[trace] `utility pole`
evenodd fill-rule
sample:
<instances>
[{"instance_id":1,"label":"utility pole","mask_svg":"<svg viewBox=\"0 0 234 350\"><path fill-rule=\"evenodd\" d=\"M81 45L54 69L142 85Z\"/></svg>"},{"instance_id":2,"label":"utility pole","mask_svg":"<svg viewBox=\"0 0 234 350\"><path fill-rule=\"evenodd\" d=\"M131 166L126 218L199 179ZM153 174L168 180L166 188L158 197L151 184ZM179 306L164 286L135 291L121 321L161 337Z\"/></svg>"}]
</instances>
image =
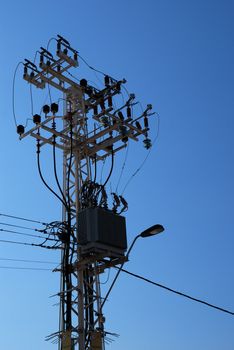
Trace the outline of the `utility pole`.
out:
<instances>
[{"instance_id":1,"label":"utility pole","mask_svg":"<svg viewBox=\"0 0 234 350\"><path fill-rule=\"evenodd\" d=\"M62 219L54 225L56 229L56 238L60 240L61 254L61 266L57 270L61 273L59 324L59 330L49 336L48 340L58 340L58 350L104 350L106 332L104 327L105 319L102 308L102 300L100 286L100 274L112 267L124 263L127 258L125 254L127 247L125 218L120 214L127 209L127 203L125 199L116 193L107 194L106 186L111 176L114 165L114 160L117 153L125 148L130 140L137 141L142 135L145 148L151 148L151 141L148 137L149 128L148 117L153 114L151 104L139 115L135 116L132 108L136 103L134 94L129 94L127 99L118 107L114 104L115 99L121 92L122 87L126 83L125 79L117 80L103 73L104 85L102 89L98 89L88 83L86 79L77 79L70 73L70 69L79 68L80 56L67 40L58 35L56 42L56 55L41 47L39 64L25 59L24 66L24 80L40 89L51 89L55 89L60 92L63 103L63 109L62 114L58 104L53 101L48 105L42 106L43 118L40 113L33 116L34 127L27 131L23 125L18 125L17 130L21 140L29 136L33 137L36 141L37 163L40 176L45 185L61 202L63 210ZM53 190L46 182L43 176L40 164L40 157L47 145L53 148L54 175L58 186L58 191ZM97 175L99 164L107 158L111 158L111 167L107 179L101 184L97 182ZM60 185L56 166L56 150L61 150L63 157L63 164L62 185ZM113 199L110 209L109 198Z\"/></svg>"}]
</instances>

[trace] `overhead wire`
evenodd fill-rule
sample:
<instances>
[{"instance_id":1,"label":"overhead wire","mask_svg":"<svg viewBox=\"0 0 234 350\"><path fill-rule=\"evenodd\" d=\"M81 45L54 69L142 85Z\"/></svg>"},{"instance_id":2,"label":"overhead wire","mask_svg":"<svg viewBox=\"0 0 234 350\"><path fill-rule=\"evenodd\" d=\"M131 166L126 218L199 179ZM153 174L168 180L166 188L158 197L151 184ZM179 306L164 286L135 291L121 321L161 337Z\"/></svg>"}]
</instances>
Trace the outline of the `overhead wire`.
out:
<instances>
[{"instance_id":1,"label":"overhead wire","mask_svg":"<svg viewBox=\"0 0 234 350\"><path fill-rule=\"evenodd\" d=\"M101 186L105 187L109 180L112 174L114 165L114 151L112 146L111 157L111 166L110 171L107 178L106 179L103 185Z\"/></svg>"},{"instance_id":2,"label":"overhead wire","mask_svg":"<svg viewBox=\"0 0 234 350\"><path fill-rule=\"evenodd\" d=\"M104 158L103 161L100 175L100 181L99 181L101 185L102 181L104 168L106 160L106 158Z\"/></svg>"},{"instance_id":3,"label":"overhead wire","mask_svg":"<svg viewBox=\"0 0 234 350\"><path fill-rule=\"evenodd\" d=\"M156 135L152 143L152 145L150 149L149 149L147 154L139 166L133 173L128 180L123 188L121 195L123 195L123 194L130 183L133 179L139 172L142 169L150 155L152 151L154 145L158 138L159 134L160 122L160 117L158 113L158 126Z\"/></svg>"},{"instance_id":4,"label":"overhead wire","mask_svg":"<svg viewBox=\"0 0 234 350\"><path fill-rule=\"evenodd\" d=\"M234 312L231 311L220 307L216 305L212 304L200 299L196 298L184 293L178 291L161 284L153 281L137 274L136 274L124 269L122 269L120 270L124 272L127 274L142 280L146 282L154 285L161 288L173 293L181 296L196 302L199 303L203 304L209 307L220 311L226 313L233 315L234 315ZM118 269L120 268L116 267L114 267Z\"/></svg>"},{"instance_id":5,"label":"overhead wire","mask_svg":"<svg viewBox=\"0 0 234 350\"><path fill-rule=\"evenodd\" d=\"M94 177L93 182L96 183L97 173L97 154L95 154L94 159Z\"/></svg>"},{"instance_id":6,"label":"overhead wire","mask_svg":"<svg viewBox=\"0 0 234 350\"><path fill-rule=\"evenodd\" d=\"M13 267L9 266L0 266L0 269L4 269L19 270L27 270L42 271L52 271L52 269L46 268L26 267L21 267L11 266Z\"/></svg>"},{"instance_id":7,"label":"overhead wire","mask_svg":"<svg viewBox=\"0 0 234 350\"><path fill-rule=\"evenodd\" d=\"M22 262L32 263L47 264L51 264L58 265L58 263L57 262L49 261L35 260L23 259L7 258L0 257L0 261L7 261Z\"/></svg>"},{"instance_id":8,"label":"overhead wire","mask_svg":"<svg viewBox=\"0 0 234 350\"><path fill-rule=\"evenodd\" d=\"M108 75L103 72L95 68L88 64L88 63L79 53L79 58L92 70L103 75L104 76ZM109 75L112 80L117 81L117 80Z\"/></svg>"},{"instance_id":9,"label":"overhead wire","mask_svg":"<svg viewBox=\"0 0 234 350\"><path fill-rule=\"evenodd\" d=\"M20 232L11 230L0 229L0 232L3 232L16 234L24 236L32 237L36 238L40 238L52 241L60 242L60 240L56 239L49 238L41 236L30 234Z\"/></svg>"},{"instance_id":10,"label":"overhead wire","mask_svg":"<svg viewBox=\"0 0 234 350\"><path fill-rule=\"evenodd\" d=\"M46 226L47 225L49 224L41 221L36 220L23 217L11 215L10 214L0 213L0 216L6 217L14 219L16 219L29 222L41 224Z\"/></svg>"},{"instance_id":11,"label":"overhead wire","mask_svg":"<svg viewBox=\"0 0 234 350\"><path fill-rule=\"evenodd\" d=\"M118 188L121 181L122 177L126 164L129 152L129 143L128 143L125 154L125 157L122 165L120 174L116 187L115 192L118 193Z\"/></svg>"},{"instance_id":12,"label":"overhead wire","mask_svg":"<svg viewBox=\"0 0 234 350\"><path fill-rule=\"evenodd\" d=\"M52 103L52 99L51 94L50 84L48 82L47 85L48 91L50 102L51 103ZM50 38L47 44L47 48L46 46L47 51L49 51L49 48L51 41L55 40L56 42L57 40L57 39L53 37L51 38ZM48 78L48 74L47 72L47 76Z\"/></svg>"},{"instance_id":13,"label":"overhead wire","mask_svg":"<svg viewBox=\"0 0 234 350\"><path fill-rule=\"evenodd\" d=\"M0 239L0 243L19 244L17 245L33 246L38 247L55 250L60 249L64 249L61 247L56 246L56 247L51 246L47 246L39 244L29 243L16 241L4 240Z\"/></svg>"},{"instance_id":14,"label":"overhead wire","mask_svg":"<svg viewBox=\"0 0 234 350\"><path fill-rule=\"evenodd\" d=\"M13 77L12 95L12 104L13 116L15 124L16 128L17 127L17 123L15 111L15 84L16 74L20 65L22 64L23 66L23 62L22 61L18 63L15 69Z\"/></svg>"},{"instance_id":15,"label":"overhead wire","mask_svg":"<svg viewBox=\"0 0 234 350\"><path fill-rule=\"evenodd\" d=\"M37 142L38 140L37 145L37 163L39 175L43 183L52 194L57 197L66 208L66 204L60 196L48 185L43 176L41 171L40 160L40 144L38 139Z\"/></svg>"},{"instance_id":16,"label":"overhead wire","mask_svg":"<svg viewBox=\"0 0 234 350\"><path fill-rule=\"evenodd\" d=\"M53 147L53 157L54 173L56 182L59 190L62 196L63 200L65 204L66 209L68 205L66 199L66 198L61 187L58 177L57 173L56 158L56 137L54 134L53 138L54 136L53 144L52 149Z\"/></svg>"},{"instance_id":17,"label":"overhead wire","mask_svg":"<svg viewBox=\"0 0 234 350\"><path fill-rule=\"evenodd\" d=\"M34 110L33 95L32 88L32 84L29 84L30 93L31 109L31 113L33 117L34 114ZM35 64L37 55L39 53L41 53L37 50L35 53L33 61L34 65Z\"/></svg>"},{"instance_id":18,"label":"overhead wire","mask_svg":"<svg viewBox=\"0 0 234 350\"><path fill-rule=\"evenodd\" d=\"M101 286L102 285L106 284L109 280L110 276L110 267L108 270L108 274L106 280L104 282L100 282ZM1 259L0 258L0 260L1 260Z\"/></svg>"},{"instance_id":19,"label":"overhead wire","mask_svg":"<svg viewBox=\"0 0 234 350\"><path fill-rule=\"evenodd\" d=\"M11 224L3 222L0 222L0 226L1 225L12 227L24 229L38 232L42 232L44 230L28 227L19 225Z\"/></svg>"},{"instance_id":20,"label":"overhead wire","mask_svg":"<svg viewBox=\"0 0 234 350\"><path fill-rule=\"evenodd\" d=\"M72 119L70 122L70 156L68 165L67 182L67 190L68 204L69 214L70 216L71 208L70 192L69 188L70 184L70 177L72 168L73 146L73 132Z\"/></svg>"}]
</instances>

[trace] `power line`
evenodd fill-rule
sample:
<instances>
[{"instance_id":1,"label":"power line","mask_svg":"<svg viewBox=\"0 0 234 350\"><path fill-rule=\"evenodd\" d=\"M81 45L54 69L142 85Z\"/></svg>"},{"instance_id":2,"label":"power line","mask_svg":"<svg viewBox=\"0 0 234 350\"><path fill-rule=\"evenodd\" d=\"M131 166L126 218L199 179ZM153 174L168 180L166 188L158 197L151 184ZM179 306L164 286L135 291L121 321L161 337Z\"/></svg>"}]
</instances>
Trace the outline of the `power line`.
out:
<instances>
[{"instance_id":1,"label":"power line","mask_svg":"<svg viewBox=\"0 0 234 350\"><path fill-rule=\"evenodd\" d=\"M12 227L23 229L34 231L39 232L45 231L43 230L42 230L34 228L24 226L12 224L7 223L3 222L0 222L0 226L1 225Z\"/></svg>"},{"instance_id":2,"label":"power line","mask_svg":"<svg viewBox=\"0 0 234 350\"><path fill-rule=\"evenodd\" d=\"M123 189L121 194L123 195L123 194L130 183L133 179L139 172L142 169L151 153L154 145L157 140L159 135L160 119L160 115L158 114L157 113L158 117L158 126L156 135L152 143L152 147L149 149L147 154L137 169L135 170L126 183Z\"/></svg>"},{"instance_id":3,"label":"power line","mask_svg":"<svg viewBox=\"0 0 234 350\"><path fill-rule=\"evenodd\" d=\"M60 240L56 239L49 238L47 237L39 236L37 235L24 233L16 231L10 230L0 229L0 232L4 232L16 234L30 237L39 238L45 239L51 241L60 242Z\"/></svg>"},{"instance_id":4,"label":"power line","mask_svg":"<svg viewBox=\"0 0 234 350\"><path fill-rule=\"evenodd\" d=\"M66 203L63 200L47 183L44 178L41 170L40 161L40 142L41 141L37 140L37 165L39 174L41 179L43 183L50 192L60 200L62 204L66 207ZM39 132L38 130L38 134L39 136Z\"/></svg>"},{"instance_id":5,"label":"power line","mask_svg":"<svg viewBox=\"0 0 234 350\"><path fill-rule=\"evenodd\" d=\"M22 63L23 65L23 62L19 62L16 67L14 73L13 78L12 93L12 107L14 122L16 127L17 127L17 123L15 111L15 83L16 75L18 68Z\"/></svg>"},{"instance_id":6,"label":"power line","mask_svg":"<svg viewBox=\"0 0 234 350\"><path fill-rule=\"evenodd\" d=\"M125 156L121 170L120 174L116 187L115 192L118 193L118 189L120 182L122 178L123 173L125 168L128 156L129 148L129 142L126 149L126 151Z\"/></svg>"},{"instance_id":7,"label":"power line","mask_svg":"<svg viewBox=\"0 0 234 350\"><path fill-rule=\"evenodd\" d=\"M4 258L0 257L0 261L8 261L21 262L34 263L47 264L51 264L58 265L58 263L50 261L33 260L21 259L8 258Z\"/></svg>"},{"instance_id":8,"label":"power line","mask_svg":"<svg viewBox=\"0 0 234 350\"><path fill-rule=\"evenodd\" d=\"M5 269L20 270L32 270L36 271L34 270L41 271L52 271L51 269L45 268L41 268L25 267L12 267L4 266L0 266L0 269Z\"/></svg>"},{"instance_id":9,"label":"power line","mask_svg":"<svg viewBox=\"0 0 234 350\"><path fill-rule=\"evenodd\" d=\"M142 280L146 282L154 285L164 289L168 291L184 297L199 303L203 304L207 306L232 315L234 315L234 312L232 312L228 310L215 305L207 302L200 299L195 298L187 294L180 292L168 287L153 281L146 278L137 274L130 272L124 269L122 269L120 270L124 272L127 274ZM117 267L116 267L114 268L121 269Z\"/></svg>"},{"instance_id":10,"label":"power line","mask_svg":"<svg viewBox=\"0 0 234 350\"><path fill-rule=\"evenodd\" d=\"M25 221L30 222L41 224L46 226L47 225L49 224L47 223L41 222L41 221L30 219L18 216L9 215L9 214L0 213L0 216L11 218Z\"/></svg>"},{"instance_id":11,"label":"power line","mask_svg":"<svg viewBox=\"0 0 234 350\"><path fill-rule=\"evenodd\" d=\"M4 243L15 244L29 246L34 246L43 248L56 250L59 249L63 249L62 247L54 246L50 246L39 244L30 243L15 241L4 240L0 240L0 243Z\"/></svg>"}]
</instances>

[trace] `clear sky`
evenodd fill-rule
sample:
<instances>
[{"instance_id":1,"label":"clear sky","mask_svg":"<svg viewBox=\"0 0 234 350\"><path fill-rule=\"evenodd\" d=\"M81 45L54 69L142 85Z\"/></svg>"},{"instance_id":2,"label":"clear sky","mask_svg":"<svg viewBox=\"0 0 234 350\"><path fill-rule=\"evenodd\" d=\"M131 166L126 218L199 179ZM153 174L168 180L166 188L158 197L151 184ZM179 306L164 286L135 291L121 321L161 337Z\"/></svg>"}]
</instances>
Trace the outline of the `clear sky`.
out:
<instances>
[{"instance_id":1,"label":"clear sky","mask_svg":"<svg viewBox=\"0 0 234 350\"><path fill-rule=\"evenodd\" d=\"M134 92L143 105L152 103L156 112L160 114L160 129L159 136L145 165L125 190L125 196L129 203L129 210L126 216L129 242L142 230L155 223L161 223L166 227L165 233L157 237L137 242L126 268L162 284L234 311L233 247L234 189L234 137L234 95L233 91L234 81L234 2L230 0L181 0L109 1L105 0L81 1L49 1L9 0L0 4L1 54L0 58L1 80L1 134L0 212L47 221L60 220L61 207L41 183L36 169L35 144L31 139L20 142L16 135L12 112L12 81L16 65L25 58L33 60L35 52L40 46L46 46L49 39L59 34L67 38L90 64L118 78L126 78L128 90ZM107 330L121 335L107 349L127 349L142 350L142 348L167 350L234 350L234 317L177 296L122 273L104 309ZM58 299L49 297L59 291L59 276L48 271L11 270L0 268L1 287L0 292L1 327L0 348L26 350L56 349L56 345L44 342L44 337L58 329ZM0 258L26 259L58 262L59 257L57 253L34 248L0 243ZM17 120L22 124L31 114L29 89L19 68L16 78L15 91ZM127 163L121 183L121 189L147 154L141 145L131 144ZM1 260L0 266L52 267L45 264L30 264ZM47 149L44 165L48 178L52 171L51 150ZM116 186L122 162L115 169L111 185ZM37 98L37 91L33 90L35 109L38 114L41 103ZM20 239L12 234L0 232L2 239ZM152 125L152 135L156 134L157 122L156 117ZM21 222L6 220L14 225ZM111 272L109 283L115 273Z\"/></svg>"}]
</instances>

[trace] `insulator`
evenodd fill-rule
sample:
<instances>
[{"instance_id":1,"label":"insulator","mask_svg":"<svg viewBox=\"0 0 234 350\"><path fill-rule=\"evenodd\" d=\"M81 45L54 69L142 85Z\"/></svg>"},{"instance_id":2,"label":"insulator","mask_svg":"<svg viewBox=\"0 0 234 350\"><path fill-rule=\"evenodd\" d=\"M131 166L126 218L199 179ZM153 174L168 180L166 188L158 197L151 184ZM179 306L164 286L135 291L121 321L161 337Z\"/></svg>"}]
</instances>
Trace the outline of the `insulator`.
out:
<instances>
[{"instance_id":1,"label":"insulator","mask_svg":"<svg viewBox=\"0 0 234 350\"><path fill-rule=\"evenodd\" d=\"M92 96L93 92L92 88L91 87L87 87L85 90L85 92L90 98Z\"/></svg>"},{"instance_id":2,"label":"insulator","mask_svg":"<svg viewBox=\"0 0 234 350\"><path fill-rule=\"evenodd\" d=\"M110 83L110 79L108 75L105 75L104 80L106 88L107 87L108 87Z\"/></svg>"},{"instance_id":3,"label":"insulator","mask_svg":"<svg viewBox=\"0 0 234 350\"><path fill-rule=\"evenodd\" d=\"M122 204L127 207L128 205L127 201L120 195L119 197L121 201Z\"/></svg>"},{"instance_id":4,"label":"insulator","mask_svg":"<svg viewBox=\"0 0 234 350\"><path fill-rule=\"evenodd\" d=\"M136 120L135 124L137 128L141 130L142 129L141 124L137 121Z\"/></svg>"},{"instance_id":5,"label":"insulator","mask_svg":"<svg viewBox=\"0 0 234 350\"><path fill-rule=\"evenodd\" d=\"M152 143L150 139L148 138L147 138L142 142L144 143L144 147L147 149L151 148L152 147Z\"/></svg>"},{"instance_id":6,"label":"insulator","mask_svg":"<svg viewBox=\"0 0 234 350\"><path fill-rule=\"evenodd\" d=\"M108 96L108 107L112 107L113 106L112 97L113 96Z\"/></svg>"},{"instance_id":7,"label":"insulator","mask_svg":"<svg viewBox=\"0 0 234 350\"><path fill-rule=\"evenodd\" d=\"M36 113L33 117L33 121L35 124L39 124L41 121L41 116L37 114Z\"/></svg>"},{"instance_id":8,"label":"insulator","mask_svg":"<svg viewBox=\"0 0 234 350\"><path fill-rule=\"evenodd\" d=\"M43 113L45 113L47 115L50 111L50 109L49 105L44 105L43 108Z\"/></svg>"},{"instance_id":9,"label":"insulator","mask_svg":"<svg viewBox=\"0 0 234 350\"><path fill-rule=\"evenodd\" d=\"M78 60L78 53L76 52L75 51L73 59L76 61Z\"/></svg>"},{"instance_id":10,"label":"insulator","mask_svg":"<svg viewBox=\"0 0 234 350\"><path fill-rule=\"evenodd\" d=\"M18 125L17 128L17 133L21 136L23 134L24 134L25 129L23 125Z\"/></svg>"},{"instance_id":11,"label":"insulator","mask_svg":"<svg viewBox=\"0 0 234 350\"><path fill-rule=\"evenodd\" d=\"M87 87L87 80L85 79L81 79L80 82L80 86L83 87Z\"/></svg>"},{"instance_id":12,"label":"insulator","mask_svg":"<svg viewBox=\"0 0 234 350\"><path fill-rule=\"evenodd\" d=\"M55 114L59 111L58 110L59 107L57 103L52 103L50 108L52 113Z\"/></svg>"},{"instance_id":13,"label":"insulator","mask_svg":"<svg viewBox=\"0 0 234 350\"><path fill-rule=\"evenodd\" d=\"M132 113L131 112L131 108L129 105L127 108L127 118L131 118Z\"/></svg>"},{"instance_id":14,"label":"insulator","mask_svg":"<svg viewBox=\"0 0 234 350\"><path fill-rule=\"evenodd\" d=\"M33 71L32 72L31 70L30 76L32 79L35 75Z\"/></svg>"},{"instance_id":15,"label":"insulator","mask_svg":"<svg viewBox=\"0 0 234 350\"><path fill-rule=\"evenodd\" d=\"M94 107L93 105L94 115L96 115L98 114L98 106L96 104Z\"/></svg>"},{"instance_id":16,"label":"insulator","mask_svg":"<svg viewBox=\"0 0 234 350\"><path fill-rule=\"evenodd\" d=\"M122 138L122 142L127 143L128 141L128 137L126 136Z\"/></svg>"},{"instance_id":17,"label":"insulator","mask_svg":"<svg viewBox=\"0 0 234 350\"><path fill-rule=\"evenodd\" d=\"M124 117L122 112L120 111L119 110L118 115L121 121L124 121Z\"/></svg>"},{"instance_id":18,"label":"insulator","mask_svg":"<svg viewBox=\"0 0 234 350\"><path fill-rule=\"evenodd\" d=\"M52 126L52 127L55 131L56 127L56 123L53 119ZM55 134L54 137L56 137Z\"/></svg>"},{"instance_id":19,"label":"insulator","mask_svg":"<svg viewBox=\"0 0 234 350\"><path fill-rule=\"evenodd\" d=\"M60 50L61 52L61 42L59 40L57 43L57 54Z\"/></svg>"},{"instance_id":20,"label":"insulator","mask_svg":"<svg viewBox=\"0 0 234 350\"><path fill-rule=\"evenodd\" d=\"M70 44L65 38L58 34L57 36L59 39L59 41L63 41L66 45L70 46Z\"/></svg>"},{"instance_id":21,"label":"insulator","mask_svg":"<svg viewBox=\"0 0 234 350\"><path fill-rule=\"evenodd\" d=\"M68 51L66 47L63 51L63 52L66 56L68 53Z\"/></svg>"},{"instance_id":22,"label":"insulator","mask_svg":"<svg viewBox=\"0 0 234 350\"><path fill-rule=\"evenodd\" d=\"M44 59L44 55L42 54L40 54L40 64L43 63Z\"/></svg>"},{"instance_id":23,"label":"insulator","mask_svg":"<svg viewBox=\"0 0 234 350\"><path fill-rule=\"evenodd\" d=\"M100 118L100 122L102 123L104 127L107 127L109 124L109 120L107 116L104 116Z\"/></svg>"},{"instance_id":24,"label":"insulator","mask_svg":"<svg viewBox=\"0 0 234 350\"><path fill-rule=\"evenodd\" d=\"M52 65L51 64L50 60L47 60L46 65L48 66Z\"/></svg>"},{"instance_id":25,"label":"insulator","mask_svg":"<svg viewBox=\"0 0 234 350\"><path fill-rule=\"evenodd\" d=\"M117 82L116 85L116 89L119 94L121 90L121 82Z\"/></svg>"},{"instance_id":26,"label":"insulator","mask_svg":"<svg viewBox=\"0 0 234 350\"><path fill-rule=\"evenodd\" d=\"M24 76L28 74L28 70L27 66L24 66Z\"/></svg>"},{"instance_id":27,"label":"insulator","mask_svg":"<svg viewBox=\"0 0 234 350\"><path fill-rule=\"evenodd\" d=\"M147 109L150 110L152 109L152 104L147 104Z\"/></svg>"},{"instance_id":28,"label":"insulator","mask_svg":"<svg viewBox=\"0 0 234 350\"><path fill-rule=\"evenodd\" d=\"M126 136L128 134L127 129L127 127L125 126L120 125L119 127L119 131L122 136Z\"/></svg>"},{"instance_id":29,"label":"insulator","mask_svg":"<svg viewBox=\"0 0 234 350\"><path fill-rule=\"evenodd\" d=\"M99 103L102 110L106 109L105 108L105 103L104 99L101 99Z\"/></svg>"},{"instance_id":30,"label":"insulator","mask_svg":"<svg viewBox=\"0 0 234 350\"><path fill-rule=\"evenodd\" d=\"M149 124L148 122L148 118L146 117L144 117L144 124L145 128L148 128Z\"/></svg>"}]
</instances>

